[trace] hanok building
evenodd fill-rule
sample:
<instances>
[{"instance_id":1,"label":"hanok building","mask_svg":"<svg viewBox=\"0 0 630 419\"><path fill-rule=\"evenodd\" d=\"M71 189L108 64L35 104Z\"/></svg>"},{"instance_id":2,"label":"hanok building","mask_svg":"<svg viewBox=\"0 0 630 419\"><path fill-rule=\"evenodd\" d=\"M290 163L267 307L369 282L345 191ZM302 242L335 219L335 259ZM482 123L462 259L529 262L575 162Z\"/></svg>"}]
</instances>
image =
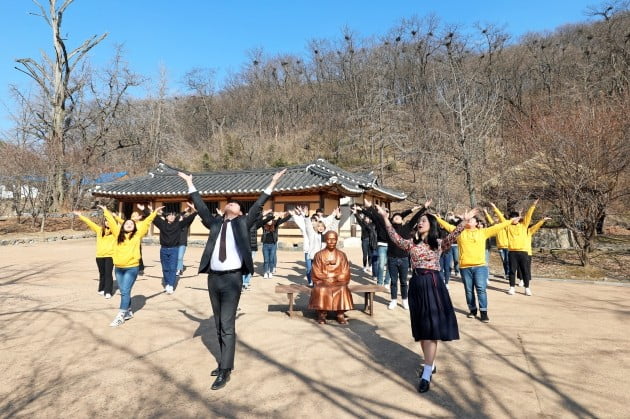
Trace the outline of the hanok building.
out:
<instances>
[{"instance_id":1,"label":"hanok building","mask_svg":"<svg viewBox=\"0 0 630 419\"><path fill-rule=\"evenodd\" d=\"M307 206L311 214L323 207L325 214L329 214L337 207L343 204L342 219L340 223L340 237L349 237L355 230L348 206L354 202L362 203L364 198L389 208L390 203L400 201L407 197L404 193L379 186L377 178L371 173L360 174L346 171L321 158L311 163L288 167L286 174L280 179L264 209L272 208L275 213L282 213L298 206ZM119 211L128 217L137 203L150 204L154 207L165 206L165 211L184 211L189 194L185 182L177 174L178 170L161 162L156 168L144 176L117 181L96 186L90 191L96 197L115 198L119 203ZM228 200L235 199L240 201L245 214L279 169L274 168L233 171L193 173L193 182L212 213L224 207ZM280 245L297 247L302 241L301 233L294 223L286 223L280 227L280 240ZM198 217L190 227L190 236L207 236L207 231ZM156 227L152 233L159 232Z\"/></svg>"}]
</instances>

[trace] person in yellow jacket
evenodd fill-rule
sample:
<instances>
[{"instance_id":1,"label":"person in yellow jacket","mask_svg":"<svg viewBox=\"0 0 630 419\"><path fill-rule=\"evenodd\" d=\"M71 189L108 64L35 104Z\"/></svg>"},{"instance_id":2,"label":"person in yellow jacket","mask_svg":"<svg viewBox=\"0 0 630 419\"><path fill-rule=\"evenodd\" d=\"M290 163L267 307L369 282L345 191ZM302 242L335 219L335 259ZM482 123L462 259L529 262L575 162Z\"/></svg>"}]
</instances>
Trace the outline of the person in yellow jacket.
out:
<instances>
[{"instance_id":1,"label":"person in yellow jacket","mask_svg":"<svg viewBox=\"0 0 630 419\"><path fill-rule=\"evenodd\" d=\"M545 217L541 219L537 222L537 223L529 227L527 231L529 238L527 250L527 251L531 262L532 252L532 245L533 235L543 226L546 221L551 220L551 217Z\"/></svg>"},{"instance_id":2,"label":"person in yellow jacket","mask_svg":"<svg viewBox=\"0 0 630 419\"><path fill-rule=\"evenodd\" d=\"M137 223L141 222L148 213L144 214L137 211L133 211L129 218ZM140 252L139 269L138 276L144 275L144 270L145 266L143 262L142 251L142 245L140 245ZM114 217L118 224L122 224L125 220L116 213L112 213Z\"/></svg>"},{"instance_id":3,"label":"person in yellow jacket","mask_svg":"<svg viewBox=\"0 0 630 419\"><path fill-rule=\"evenodd\" d=\"M519 213L514 211L510 213L510 217L519 219L518 223L507 228L508 246L508 254L510 265L510 273L509 277L510 285L507 293L512 296L515 292L515 282L517 271L519 277L524 283L526 295L531 296L532 294L529 287L531 278L531 272L528 248L531 253L531 237L528 231L530 223L538 201L538 198L528 210L525 215L521 217Z\"/></svg>"},{"instance_id":4,"label":"person in yellow jacket","mask_svg":"<svg viewBox=\"0 0 630 419\"><path fill-rule=\"evenodd\" d=\"M474 292L476 291L480 315L480 320L485 323L489 323L487 294L486 289L488 281L488 267L486 263L486 243L487 239L494 236L501 230L518 221L517 219L504 221L488 228L478 228L478 221L476 217L472 217L466 223L464 230L457 239L459 250L459 262L462 281L464 283L466 299L469 310L468 318L475 318L477 314L478 310ZM438 223L445 229L450 232L455 230L455 226L450 224L438 217Z\"/></svg>"},{"instance_id":5,"label":"person in yellow jacket","mask_svg":"<svg viewBox=\"0 0 630 419\"><path fill-rule=\"evenodd\" d=\"M502 229L497 233L496 238L496 243L503 266L504 271L504 275L505 280L509 280L510 269L510 265L508 255L509 250L508 245L507 229ZM506 220L503 213L491 202L490 205L491 205L496 216L496 221L485 209L484 211L489 225L493 225L499 222L503 222Z\"/></svg>"},{"instance_id":6,"label":"person in yellow jacket","mask_svg":"<svg viewBox=\"0 0 630 419\"><path fill-rule=\"evenodd\" d=\"M528 263L528 269L530 273L530 286L526 288L525 294L529 296L533 295L532 294L531 289L531 276L532 254L532 247L533 235L543 226L546 221L552 219L549 217L544 217L535 224L529 227L527 231L529 237L527 250L528 256L527 265Z\"/></svg>"},{"instance_id":7,"label":"person in yellow jacket","mask_svg":"<svg viewBox=\"0 0 630 419\"><path fill-rule=\"evenodd\" d=\"M141 222L137 223L130 219L125 220L121 225L117 224L112 214L104 206L100 206L116 240L114 248L113 261L115 268L115 273L121 296L121 301L118 313L110 325L110 326L115 327L122 325L125 321L132 318L133 314L130 307L131 303L130 292L137 278L140 262L140 244L143 237L147 234L150 224L157 215L157 213L162 207L158 208L149 215ZM137 205L141 212L144 210L144 205Z\"/></svg>"},{"instance_id":8,"label":"person in yellow jacket","mask_svg":"<svg viewBox=\"0 0 630 419\"><path fill-rule=\"evenodd\" d=\"M72 212L93 231L96 233L96 262L99 272L98 294L108 299L113 295L113 256L115 243L116 239L109 227L109 223L105 219L99 224L84 216L77 210Z\"/></svg>"}]
</instances>

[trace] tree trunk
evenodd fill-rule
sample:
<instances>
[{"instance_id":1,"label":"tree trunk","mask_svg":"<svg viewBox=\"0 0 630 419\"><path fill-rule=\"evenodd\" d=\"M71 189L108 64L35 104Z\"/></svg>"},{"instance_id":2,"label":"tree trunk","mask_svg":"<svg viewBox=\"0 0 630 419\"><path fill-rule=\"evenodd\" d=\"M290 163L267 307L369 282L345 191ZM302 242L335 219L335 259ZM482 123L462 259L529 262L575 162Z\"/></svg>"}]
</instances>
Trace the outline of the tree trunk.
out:
<instances>
[{"instance_id":1,"label":"tree trunk","mask_svg":"<svg viewBox=\"0 0 630 419\"><path fill-rule=\"evenodd\" d=\"M472 166L469 158L465 156L463 160L464 166L465 180L467 191L469 196L469 200L471 208L475 208L477 206L476 195L474 180L472 170Z\"/></svg>"}]
</instances>

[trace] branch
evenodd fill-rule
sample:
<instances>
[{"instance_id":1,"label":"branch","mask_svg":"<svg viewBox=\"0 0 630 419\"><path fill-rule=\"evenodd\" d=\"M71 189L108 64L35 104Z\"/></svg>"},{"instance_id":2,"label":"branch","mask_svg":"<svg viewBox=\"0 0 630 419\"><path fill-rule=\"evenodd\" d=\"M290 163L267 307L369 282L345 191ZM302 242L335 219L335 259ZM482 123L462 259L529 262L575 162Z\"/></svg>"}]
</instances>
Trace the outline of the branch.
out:
<instances>
[{"instance_id":1,"label":"branch","mask_svg":"<svg viewBox=\"0 0 630 419\"><path fill-rule=\"evenodd\" d=\"M85 41L78 47L69 54L67 59L68 63L76 54L80 54L76 58L73 64L69 66L70 73L79 61L80 62L83 57L95 46L108 36L108 33L104 33L104 34L97 38L96 34L89 39Z\"/></svg>"},{"instance_id":2,"label":"branch","mask_svg":"<svg viewBox=\"0 0 630 419\"><path fill-rule=\"evenodd\" d=\"M32 0L35 5L40 9L41 14L32 13L31 11L30 15L38 16L42 17L49 26L52 26L52 24L45 9L44 8L38 1L34 0Z\"/></svg>"}]
</instances>

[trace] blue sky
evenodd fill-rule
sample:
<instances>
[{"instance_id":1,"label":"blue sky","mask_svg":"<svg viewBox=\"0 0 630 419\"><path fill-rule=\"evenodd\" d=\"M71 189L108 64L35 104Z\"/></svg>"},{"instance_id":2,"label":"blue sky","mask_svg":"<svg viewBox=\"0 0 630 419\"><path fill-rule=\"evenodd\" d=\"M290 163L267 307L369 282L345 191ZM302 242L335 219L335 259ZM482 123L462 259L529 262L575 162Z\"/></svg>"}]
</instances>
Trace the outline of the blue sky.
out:
<instances>
[{"instance_id":1,"label":"blue sky","mask_svg":"<svg viewBox=\"0 0 630 419\"><path fill-rule=\"evenodd\" d=\"M581 22L588 19L585 13L588 6L602 4L596 0L468 0L434 1L408 0L390 1L350 0L292 0L241 0L77 0L65 11L63 29L70 50L89 37L109 32L107 39L92 50L91 59L95 66L102 65L112 57L114 44L124 44L125 56L132 70L157 80L160 66L166 67L172 92L181 88L179 82L184 74L195 67L215 68L219 80L231 72L238 72L247 58L247 51L261 47L266 54L273 55L284 53L305 54L308 41L314 39L339 39L343 28L348 27L362 38L383 36L404 18L434 14L444 23L470 28L476 23L491 23L503 27L516 39L526 32L552 30L564 24ZM39 10L31 0L0 0L0 32L2 39L0 50L0 129L8 128L8 112L12 105L8 95L8 84L15 84L25 89L31 84L27 76L15 69L15 59L27 57L38 58L41 50L51 51L51 31L41 17L28 14Z\"/></svg>"}]
</instances>

